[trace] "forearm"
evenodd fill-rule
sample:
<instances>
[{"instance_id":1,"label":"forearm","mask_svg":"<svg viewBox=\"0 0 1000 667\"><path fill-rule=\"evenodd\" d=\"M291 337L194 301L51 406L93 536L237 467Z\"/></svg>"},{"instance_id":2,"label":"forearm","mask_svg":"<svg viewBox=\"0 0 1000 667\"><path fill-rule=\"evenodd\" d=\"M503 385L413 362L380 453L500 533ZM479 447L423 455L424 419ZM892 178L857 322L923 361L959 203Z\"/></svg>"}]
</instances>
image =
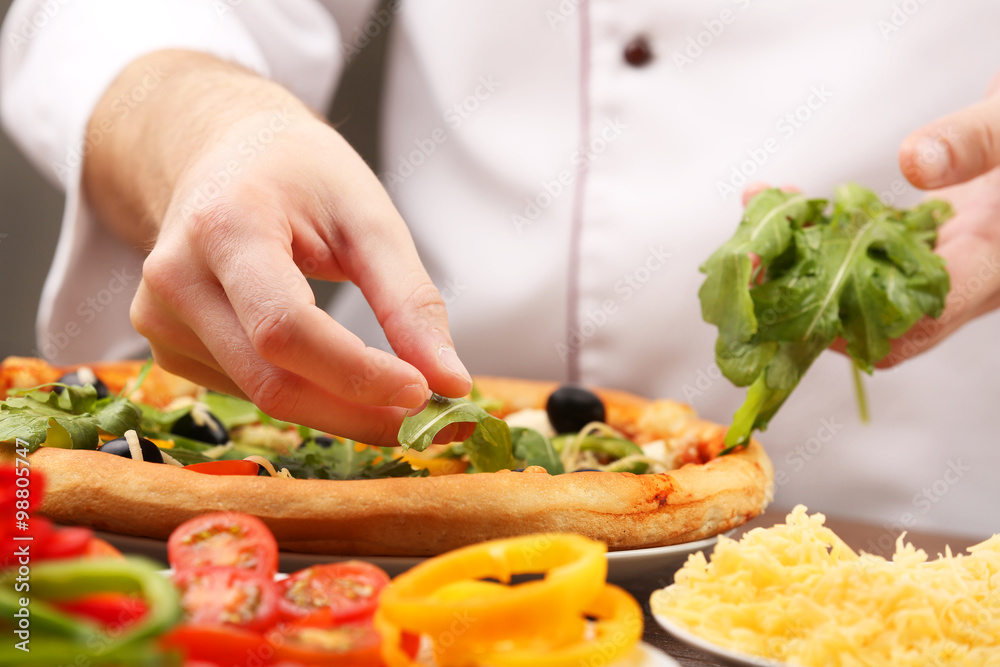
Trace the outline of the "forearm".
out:
<instances>
[{"instance_id":1,"label":"forearm","mask_svg":"<svg viewBox=\"0 0 1000 667\"><path fill-rule=\"evenodd\" d=\"M277 111L307 112L305 106L285 89L241 67L205 54L187 51L158 51L139 58L128 66L107 89L92 114L87 129L92 143L84 158L83 185L88 201L104 224L120 238L138 247L149 247L155 239L179 178L188 167L240 120Z\"/></svg>"}]
</instances>

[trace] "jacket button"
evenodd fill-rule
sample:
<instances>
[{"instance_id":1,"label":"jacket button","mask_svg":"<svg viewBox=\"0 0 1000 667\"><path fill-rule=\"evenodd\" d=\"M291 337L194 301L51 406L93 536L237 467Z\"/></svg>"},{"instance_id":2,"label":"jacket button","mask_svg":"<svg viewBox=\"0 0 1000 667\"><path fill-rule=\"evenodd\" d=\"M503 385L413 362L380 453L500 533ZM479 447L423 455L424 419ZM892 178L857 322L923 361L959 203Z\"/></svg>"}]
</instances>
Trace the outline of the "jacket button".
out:
<instances>
[{"instance_id":1,"label":"jacket button","mask_svg":"<svg viewBox=\"0 0 1000 667\"><path fill-rule=\"evenodd\" d=\"M648 41L644 36L640 35L632 39L625 47L624 54L624 58L627 63L634 67L641 67L649 63L653 58L653 54Z\"/></svg>"}]
</instances>

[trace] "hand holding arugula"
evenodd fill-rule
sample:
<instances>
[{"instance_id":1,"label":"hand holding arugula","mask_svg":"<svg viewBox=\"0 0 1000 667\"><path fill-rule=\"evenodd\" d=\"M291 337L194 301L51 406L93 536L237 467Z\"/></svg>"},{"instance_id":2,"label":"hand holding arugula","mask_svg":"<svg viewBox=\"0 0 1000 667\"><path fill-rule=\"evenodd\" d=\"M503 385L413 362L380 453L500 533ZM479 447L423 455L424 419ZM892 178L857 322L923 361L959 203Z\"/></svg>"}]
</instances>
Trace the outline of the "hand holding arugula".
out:
<instances>
[{"instance_id":1,"label":"hand holding arugula","mask_svg":"<svg viewBox=\"0 0 1000 667\"><path fill-rule=\"evenodd\" d=\"M942 258L933 252L938 226L952 214L947 202L930 201L908 211L885 206L872 191L853 184L839 187L829 215L827 201L769 188L752 198L733 238L720 247L701 267L707 278L699 291L704 319L719 328L715 354L720 370L737 386L750 386L745 402L736 413L726 439L727 451L746 443L754 429L764 429L818 355L841 336L846 342L846 352L860 369L871 373L875 365L889 354L892 340L901 337L923 316L940 317L951 282ZM750 254L761 258L755 267Z\"/></svg>"}]
</instances>

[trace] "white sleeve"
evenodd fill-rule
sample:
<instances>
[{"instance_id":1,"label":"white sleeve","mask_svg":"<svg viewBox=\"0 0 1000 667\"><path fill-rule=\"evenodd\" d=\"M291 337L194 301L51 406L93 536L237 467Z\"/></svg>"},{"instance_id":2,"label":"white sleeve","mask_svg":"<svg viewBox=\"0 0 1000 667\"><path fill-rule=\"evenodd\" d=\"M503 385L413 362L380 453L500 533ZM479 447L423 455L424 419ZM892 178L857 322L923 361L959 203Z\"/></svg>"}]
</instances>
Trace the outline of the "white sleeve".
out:
<instances>
[{"instance_id":1,"label":"white sleeve","mask_svg":"<svg viewBox=\"0 0 1000 667\"><path fill-rule=\"evenodd\" d=\"M42 296L37 319L38 354L58 364L129 357L144 353L147 344L130 326L128 311L141 275L143 256L116 238L96 219L81 192L81 169L84 153L114 127L85 136L88 120L99 98L125 66L143 54L166 48L190 49L212 54L277 79L315 108L326 103L341 65L336 23L315 0L237 2L228 0L15 0L0 31L0 113L6 131L44 175L66 189L66 202L59 241ZM162 74L152 70L118 107L123 117L161 81ZM283 81L275 73L295 73L295 81Z\"/></svg>"}]
</instances>

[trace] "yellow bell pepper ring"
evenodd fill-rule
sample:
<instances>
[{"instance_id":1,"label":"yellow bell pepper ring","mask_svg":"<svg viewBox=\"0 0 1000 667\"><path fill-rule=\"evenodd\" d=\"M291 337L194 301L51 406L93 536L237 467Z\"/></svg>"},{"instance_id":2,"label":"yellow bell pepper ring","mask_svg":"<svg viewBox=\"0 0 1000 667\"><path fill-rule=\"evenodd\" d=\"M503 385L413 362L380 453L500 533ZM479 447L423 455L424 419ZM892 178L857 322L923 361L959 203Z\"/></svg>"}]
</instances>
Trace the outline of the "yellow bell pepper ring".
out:
<instances>
[{"instance_id":1,"label":"yellow bell pepper ring","mask_svg":"<svg viewBox=\"0 0 1000 667\"><path fill-rule=\"evenodd\" d=\"M499 667L576 667L594 664L609 664L627 655L640 640L643 628L643 612L636 600L629 594L618 587L608 584L603 589L595 601L583 612L588 616L598 619L593 623L593 636L581 634L575 643L564 646L501 650L474 656L474 663Z\"/></svg>"},{"instance_id":2,"label":"yellow bell pepper ring","mask_svg":"<svg viewBox=\"0 0 1000 667\"><path fill-rule=\"evenodd\" d=\"M593 602L577 616L576 635L571 641L544 633L526 637L513 638L501 631L491 646L475 646L455 639L455 635L441 635L433 646L435 661L441 667L466 667L470 665L490 665L494 667L576 667L589 664L609 664L627 655L639 641L643 628L643 615L641 607L631 595L616 586L606 584ZM401 648L402 631L386 619L383 611L379 609L374 618L374 625L383 638L382 657L388 667L415 667L416 665ZM586 631L585 617L595 618L590 632Z\"/></svg>"},{"instance_id":3,"label":"yellow bell pepper ring","mask_svg":"<svg viewBox=\"0 0 1000 667\"><path fill-rule=\"evenodd\" d=\"M405 631L437 637L456 636L462 644L482 644L507 639L544 634L544 629L555 630L577 618L601 592L607 574L606 547L603 543L575 534L544 533L490 541L462 548L424 562L398 577L381 594L380 611L385 621ZM460 583L488 579L508 583L516 574L543 574L543 578L510 586L481 586Z\"/></svg>"}]
</instances>

